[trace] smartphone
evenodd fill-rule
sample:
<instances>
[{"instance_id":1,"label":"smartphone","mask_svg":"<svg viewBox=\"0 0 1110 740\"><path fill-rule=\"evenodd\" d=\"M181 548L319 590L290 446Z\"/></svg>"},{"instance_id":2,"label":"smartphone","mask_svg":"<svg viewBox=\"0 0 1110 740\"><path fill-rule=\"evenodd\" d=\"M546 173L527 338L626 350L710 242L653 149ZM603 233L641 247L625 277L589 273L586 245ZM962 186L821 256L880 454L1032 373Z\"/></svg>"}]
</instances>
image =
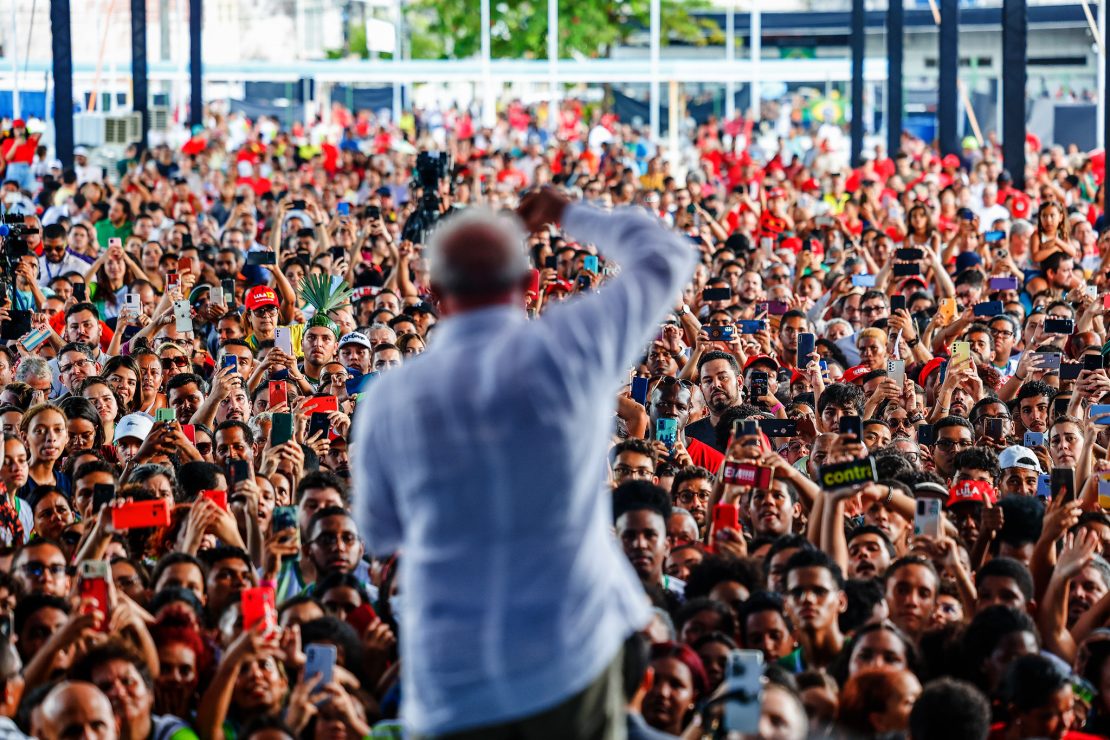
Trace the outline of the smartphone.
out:
<instances>
[{"instance_id":1,"label":"smartphone","mask_svg":"<svg viewBox=\"0 0 1110 740\"><path fill-rule=\"evenodd\" d=\"M1049 370L1060 370L1062 362L1062 354L1051 352L1037 352L1033 354L1038 355L1038 365L1040 369Z\"/></svg>"},{"instance_id":2,"label":"smartphone","mask_svg":"<svg viewBox=\"0 0 1110 740\"><path fill-rule=\"evenodd\" d=\"M46 330L33 330L24 336L20 341L23 347L30 352L35 350L39 346L50 336L50 332Z\"/></svg>"},{"instance_id":3,"label":"smartphone","mask_svg":"<svg viewBox=\"0 0 1110 740\"><path fill-rule=\"evenodd\" d=\"M1074 320L1069 318L1046 317L1044 321L1043 328L1044 332L1051 334L1066 335L1071 335L1074 331Z\"/></svg>"},{"instance_id":4,"label":"smartphone","mask_svg":"<svg viewBox=\"0 0 1110 740\"><path fill-rule=\"evenodd\" d=\"M750 390L750 397L757 402L769 393L769 377L767 373L763 371L753 371L750 376L749 384Z\"/></svg>"},{"instance_id":5,"label":"smartphone","mask_svg":"<svg viewBox=\"0 0 1110 740\"><path fill-rule=\"evenodd\" d=\"M118 530L142 528L169 527L171 520L171 507L169 502L163 498L146 501L136 501L124 504L112 509L112 526Z\"/></svg>"},{"instance_id":6,"label":"smartphone","mask_svg":"<svg viewBox=\"0 0 1110 740\"><path fill-rule=\"evenodd\" d=\"M193 332L193 327L191 306L188 300L174 301L173 308L173 314L175 321L175 327L178 332Z\"/></svg>"},{"instance_id":7,"label":"smartphone","mask_svg":"<svg viewBox=\"0 0 1110 740\"><path fill-rule=\"evenodd\" d=\"M380 206L372 205L368 205L365 210L365 214L367 218L372 220L376 220L381 218L381 211Z\"/></svg>"},{"instance_id":8,"label":"smartphone","mask_svg":"<svg viewBox=\"0 0 1110 740\"><path fill-rule=\"evenodd\" d=\"M774 477L774 470L769 467L750 463L726 462L724 474L724 483L731 485L741 485L765 490L770 488Z\"/></svg>"},{"instance_id":9,"label":"smartphone","mask_svg":"<svg viewBox=\"0 0 1110 740\"><path fill-rule=\"evenodd\" d=\"M276 256L274 252L268 251L248 251L246 255L245 264L257 266L272 266L276 264Z\"/></svg>"},{"instance_id":10,"label":"smartphone","mask_svg":"<svg viewBox=\"0 0 1110 740\"><path fill-rule=\"evenodd\" d=\"M954 341L952 345L950 364L954 366L960 363L969 362L971 358L971 354L970 343L965 341Z\"/></svg>"},{"instance_id":11,"label":"smartphone","mask_svg":"<svg viewBox=\"0 0 1110 740\"><path fill-rule=\"evenodd\" d=\"M125 294L122 308L130 311L137 315L142 309L141 296L136 293L128 293Z\"/></svg>"},{"instance_id":12,"label":"smartphone","mask_svg":"<svg viewBox=\"0 0 1110 740\"><path fill-rule=\"evenodd\" d=\"M1004 312L1004 307L1002 301L989 301L976 304L973 308L973 315L977 317L994 317Z\"/></svg>"},{"instance_id":13,"label":"smartphone","mask_svg":"<svg viewBox=\"0 0 1110 740\"><path fill-rule=\"evenodd\" d=\"M30 332L31 328L32 312L28 310L11 310L7 321L0 323L0 341L17 340Z\"/></svg>"},{"instance_id":14,"label":"smartphone","mask_svg":"<svg viewBox=\"0 0 1110 740\"><path fill-rule=\"evenodd\" d=\"M272 423L270 433L270 442L271 446L277 446L285 443L293 438L293 416L289 413L274 413L272 416Z\"/></svg>"},{"instance_id":15,"label":"smartphone","mask_svg":"<svg viewBox=\"0 0 1110 740\"><path fill-rule=\"evenodd\" d=\"M233 373L238 373L238 362L239 358L235 355L227 354L222 357L222 368L231 368Z\"/></svg>"},{"instance_id":16,"label":"smartphone","mask_svg":"<svg viewBox=\"0 0 1110 740\"><path fill-rule=\"evenodd\" d=\"M169 407L164 407L156 410L155 419L156 422L171 422L176 421L176 409Z\"/></svg>"},{"instance_id":17,"label":"smartphone","mask_svg":"<svg viewBox=\"0 0 1110 740\"><path fill-rule=\"evenodd\" d=\"M350 213L350 202L342 201L337 204L337 214L341 217L345 218L349 217Z\"/></svg>"},{"instance_id":18,"label":"smartphone","mask_svg":"<svg viewBox=\"0 0 1110 740\"><path fill-rule=\"evenodd\" d=\"M924 259L925 255L923 250L919 248L903 248L895 250L895 259L900 261L909 262L916 262Z\"/></svg>"},{"instance_id":19,"label":"smartphone","mask_svg":"<svg viewBox=\"0 0 1110 740\"><path fill-rule=\"evenodd\" d=\"M1076 362L1062 362L1059 371L1061 380L1077 380L1083 369L1082 363Z\"/></svg>"},{"instance_id":20,"label":"smartphone","mask_svg":"<svg viewBox=\"0 0 1110 740\"><path fill-rule=\"evenodd\" d=\"M1003 429L1004 425L1004 419L998 418L987 418L985 426L985 435L993 439L1001 441L1004 437L1004 433Z\"/></svg>"},{"instance_id":21,"label":"smartphone","mask_svg":"<svg viewBox=\"0 0 1110 740\"><path fill-rule=\"evenodd\" d=\"M200 497L210 500L223 510L228 512L228 493L224 490L209 489L200 491Z\"/></svg>"},{"instance_id":22,"label":"smartphone","mask_svg":"<svg viewBox=\"0 0 1110 740\"><path fill-rule=\"evenodd\" d=\"M179 275L175 272L169 272L166 276L166 283L167 289L172 288L178 287L180 282Z\"/></svg>"},{"instance_id":23,"label":"smartphone","mask_svg":"<svg viewBox=\"0 0 1110 740\"><path fill-rule=\"evenodd\" d=\"M725 671L724 704L724 710L721 727L730 737L732 733L755 735L759 732L762 711L764 659L763 654L760 650L743 650L739 649L730 651Z\"/></svg>"},{"instance_id":24,"label":"smartphone","mask_svg":"<svg viewBox=\"0 0 1110 740\"><path fill-rule=\"evenodd\" d=\"M1104 360L1102 354L1085 354L1083 357L1083 369L1091 371L1096 371L1104 369Z\"/></svg>"},{"instance_id":25,"label":"smartphone","mask_svg":"<svg viewBox=\"0 0 1110 740\"><path fill-rule=\"evenodd\" d=\"M934 445L936 441L935 427L931 424L921 424L917 426L916 435L916 440L919 445Z\"/></svg>"},{"instance_id":26,"label":"smartphone","mask_svg":"<svg viewBox=\"0 0 1110 740\"><path fill-rule=\"evenodd\" d=\"M73 297L78 303L87 301L87 287L85 283L77 282L72 285Z\"/></svg>"},{"instance_id":27,"label":"smartphone","mask_svg":"<svg viewBox=\"0 0 1110 740\"><path fill-rule=\"evenodd\" d=\"M854 435L858 441L862 442L863 438L862 427L862 418L858 416L841 416L839 423L839 434L846 435Z\"/></svg>"},{"instance_id":28,"label":"smartphone","mask_svg":"<svg viewBox=\"0 0 1110 740\"><path fill-rule=\"evenodd\" d=\"M985 233L984 236L984 241L987 243L993 243L1001 241L1005 238L1005 232L1001 230L993 230Z\"/></svg>"},{"instance_id":29,"label":"smartphone","mask_svg":"<svg viewBox=\"0 0 1110 740\"><path fill-rule=\"evenodd\" d=\"M641 405L646 407L650 378L642 377L637 376L632 378L631 385L631 398Z\"/></svg>"},{"instance_id":30,"label":"smartphone","mask_svg":"<svg viewBox=\"0 0 1110 740\"><path fill-rule=\"evenodd\" d=\"M378 619L376 612L370 604L361 604L348 614L346 621L355 631L361 639L367 628Z\"/></svg>"},{"instance_id":31,"label":"smartphone","mask_svg":"<svg viewBox=\"0 0 1110 740\"><path fill-rule=\"evenodd\" d=\"M182 432L189 442L195 445L196 441L195 436L195 426L191 424L185 424L181 426Z\"/></svg>"},{"instance_id":32,"label":"smartphone","mask_svg":"<svg viewBox=\"0 0 1110 740\"><path fill-rule=\"evenodd\" d=\"M1054 500L1058 498L1063 502L1067 502L1075 498L1075 482L1074 469L1070 468L1061 468L1053 467L1050 472L1050 484L1052 496Z\"/></svg>"},{"instance_id":33,"label":"smartphone","mask_svg":"<svg viewBox=\"0 0 1110 740\"><path fill-rule=\"evenodd\" d=\"M761 331L765 331L768 326L767 322L763 320L740 320L735 323L741 335L748 335L755 334Z\"/></svg>"},{"instance_id":34,"label":"smartphone","mask_svg":"<svg viewBox=\"0 0 1110 740\"><path fill-rule=\"evenodd\" d=\"M732 291L729 286L717 288L707 288L702 291L702 302L730 301L732 297Z\"/></svg>"},{"instance_id":35,"label":"smartphone","mask_svg":"<svg viewBox=\"0 0 1110 740\"><path fill-rule=\"evenodd\" d=\"M1110 404L1095 404L1090 406L1089 411L1089 417L1093 423L1101 425L1110 425Z\"/></svg>"},{"instance_id":36,"label":"smartphone","mask_svg":"<svg viewBox=\"0 0 1110 740\"><path fill-rule=\"evenodd\" d=\"M1050 478L1051 478L1049 474L1040 474L1038 477L1035 496L1043 501L1051 500L1052 496L1052 491Z\"/></svg>"},{"instance_id":37,"label":"smartphone","mask_svg":"<svg viewBox=\"0 0 1110 740\"><path fill-rule=\"evenodd\" d=\"M268 385L269 401L269 407L272 408L288 403L288 394L287 381L269 381Z\"/></svg>"},{"instance_id":38,"label":"smartphone","mask_svg":"<svg viewBox=\"0 0 1110 740\"><path fill-rule=\"evenodd\" d=\"M954 298L949 297L941 300L938 309L938 314L945 323L949 322L955 317L957 310L957 304Z\"/></svg>"},{"instance_id":39,"label":"smartphone","mask_svg":"<svg viewBox=\"0 0 1110 740\"><path fill-rule=\"evenodd\" d=\"M296 507L290 506L281 506L274 509L272 524L272 531L277 532L288 529L297 529L297 511Z\"/></svg>"},{"instance_id":40,"label":"smartphone","mask_svg":"<svg viewBox=\"0 0 1110 740\"><path fill-rule=\"evenodd\" d=\"M224 298L227 305L233 307L235 306L235 282L234 278L221 279L221 286L223 290Z\"/></svg>"},{"instance_id":41,"label":"smartphone","mask_svg":"<svg viewBox=\"0 0 1110 740\"><path fill-rule=\"evenodd\" d=\"M87 560L81 562L79 568L79 581L78 590L82 613L87 614L98 611L104 616L98 621L96 627L99 631L104 632L108 631L110 605L108 580L111 576L109 562L102 560Z\"/></svg>"},{"instance_id":42,"label":"smartphone","mask_svg":"<svg viewBox=\"0 0 1110 740\"><path fill-rule=\"evenodd\" d=\"M326 395L328 396L314 396L306 399L301 409L301 414L308 414L319 413L326 414L334 411L338 411L338 400L336 396Z\"/></svg>"},{"instance_id":43,"label":"smartphone","mask_svg":"<svg viewBox=\"0 0 1110 740\"><path fill-rule=\"evenodd\" d=\"M291 329L286 326L277 326L275 329L275 347L279 349L287 355L293 356L292 338Z\"/></svg>"},{"instance_id":44,"label":"smartphone","mask_svg":"<svg viewBox=\"0 0 1110 740\"><path fill-rule=\"evenodd\" d=\"M346 249L341 246L332 246L328 251L333 261L333 263L339 260L343 259L347 256Z\"/></svg>"},{"instance_id":45,"label":"smartphone","mask_svg":"<svg viewBox=\"0 0 1110 740\"><path fill-rule=\"evenodd\" d=\"M923 498L916 501L914 521L914 536L924 536L936 539L941 536L941 513L942 503L939 498Z\"/></svg>"},{"instance_id":46,"label":"smartphone","mask_svg":"<svg viewBox=\"0 0 1110 740\"><path fill-rule=\"evenodd\" d=\"M277 627L277 612L275 602L274 588L267 586L244 588L240 593L242 620L242 631L248 631L260 624L264 625L264 633L270 633Z\"/></svg>"},{"instance_id":47,"label":"smartphone","mask_svg":"<svg viewBox=\"0 0 1110 740\"><path fill-rule=\"evenodd\" d=\"M291 206L293 210L304 210L307 208L307 204L306 200L300 199L296 199L292 201Z\"/></svg>"},{"instance_id":48,"label":"smartphone","mask_svg":"<svg viewBox=\"0 0 1110 740\"><path fill-rule=\"evenodd\" d=\"M1040 432L1025 431L1023 438L1023 445L1027 447L1044 446L1044 434Z\"/></svg>"},{"instance_id":49,"label":"smartphone","mask_svg":"<svg viewBox=\"0 0 1110 740\"><path fill-rule=\"evenodd\" d=\"M759 420L759 425L762 432L769 437L793 437L797 435L797 421L790 419L768 419L764 418Z\"/></svg>"},{"instance_id":50,"label":"smartphone","mask_svg":"<svg viewBox=\"0 0 1110 740\"><path fill-rule=\"evenodd\" d=\"M799 333L797 339L797 360L796 364L799 369L804 368L809 362L810 357L815 351L815 335L811 333Z\"/></svg>"},{"instance_id":51,"label":"smartphone","mask_svg":"<svg viewBox=\"0 0 1110 740\"><path fill-rule=\"evenodd\" d=\"M586 255L583 264L583 269L594 274L597 274L599 270L598 261L598 257L595 255Z\"/></svg>"},{"instance_id":52,"label":"smartphone","mask_svg":"<svg viewBox=\"0 0 1110 740\"><path fill-rule=\"evenodd\" d=\"M759 428L757 420L753 419L741 419L734 422L733 435L737 440L741 437L755 436L759 434Z\"/></svg>"},{"instance_id":53,"label":"smartphone","mask_svg":"<svg viewBox=\"0 0 1110 740\"><path fill-rule=\"evenodd\" d=\"M783 316L789 309L789 305L782 301L767 301L767 313L771 315Z\"/></svg>"},{"instance_id":54,"label":"smartphone","mask_svg":"<svg viewBox=\"0 0 1110 740\"><path fill-rule=\"evenodd\" d=\"M712 521L712 531L715 533L725 529L732 529L737 531L741 531L741 527L739 519L739 506L735 503L719 503L714 506Z\"/></svg>"},{"instance_id":55,"label":"smartphone","mask_svg":"<svg viewBox=\"0 0 1110 740\"><path fill-rule=\"evenodd\" d=\"M677 440L677 420L670 418L660 418L656 420L655 433L655 439L663 442L669 450L673 450Z\"/></svg>"},{"instance_id":56,"label":"smartphone","mask_svg":"<svg viewBox=\"0 0 1110 740\"><path fill-rule=\"evenodd\" d=\"M896 277L900 277L917 276L921 274L921 269L919 263L895 263L892 268L893 275Z\"/></svg>"},{"instance_id":57,"label":"smartphone","mask_svg":"<svg viewBox=\"0 0 1110 740\"><path fill-rule=\"evenodd\" d=\"M94 484L93 488L92 509L94 513L99 512L104 506L109 504L115 497L116 487L111 484Z\"/></svg>"},{"instance_id":58,"label":"smartphone","mask_svg":"<svg viewBox=\"0 0 1110 740\"><path fill-rule=\"evenodd\" d=\"M1098 498L1100 507L1105 510L1110 508L1110 474L1104 472L1099 474L1097 486L1098 488Z\"/></svg>"},{"instance_id":59,"label":"smartphone","mask_svg":"<svg viewBox=\"0 0 1110 740\"><path fill-rule=\"evenodd\" d=\"M907 310L907 304L905 295L901 294L891 295L889 300L890 304L890 313L892 314L900 310Z\"/></svg>"},{"instance_id":60,"label":"smartphone","mask_svg":"<svg viewBox=\"0 0 1110 740\"><path fill-rule=\"evenodd\" d=\"M711 326L707 327L707 332L711 341L720 341L727 342L731 341L735 338L734 327L730 325L724 326Z\"/></svg>"},{"instance_id":61,"label":"smartphone","mask_svg":"<svg viewBox=\"0 0 1110 740\"><path fill-rule=\"evenodd\" d=\"M876 276L867 274L860 274L851 276L851 283L853 287L859 287L870 288L876 286Z\"/></svg>"},{"instance_id":62,"label":"smartphone","mask_svg":"<svg viewBox=\"0 0 1110 740\"><path fill-rule=\"evenodd\" d=\"M227 479L229 488L233 488L236 484L249 478L251 473L250 466L247 460L231 459L227 461Z\"/></svg>"},{"instance_id":63,"label":"smartphone","mask_svg":"<svg viewBox=\"0 0 1110 740\"><path fill-rule=\"evenodd\" d=\"M1062 416L1067 414L1068 407L1070 403L1070 397L1057 395L1053 400L1053 415L1057 417Z\"/></svg>"},{"instance_id":64,"label":"smartphone","mask_svg":"<svg viewBox=\"0 0 1110 740\"><path fill-rule=\"evenodd\" d=\"M179 273L189 271L187 272L192 272L192 262L191 258L187 257L180 257L178 261L177 269Z\"/></svg>"},{"instance_id":65,"label":"smartphone","mask_svg":"<svg viewBox=\"0 0 1110 740\"><path fill-rule=\"evenodd\" d=\"M887 376L893 380L898 384L899 388L903 388L905 383L905 360L888 360L887 365Z\"/></svg>"},{"instance_id":66,"label":"smartphone","mask_svg":"<svg viewBox=\"0 0 1110 740\"><path fill-rule=\"evenodd\" d=\"M306 434L306 438L310 438L319 433L323 434L326 438L330 433L330 420L327 414L318 412L310 414L310 422Z\"/></svg>"},{"instance_id":67,"label":"smartphone","mask_svg":"<svg viewBox=\"0 0 1110 740\"><path fill-rule=\"evenodd\" d=\"M558 262L556 255L552 255L545 258L544 263L544 269L557 269Z\"/></svg>"},{"instance_id":68,"label":"smartphone","mask_svg":"<svg viewBox=\"0 0 1110 740\"><path fill-rule=\"evenodd\" d=\"M1010 276L1006 277L993 277L989 279L989 290L993 291L1010 290L1017 290L1019 287L1019 282L1017 277Z\"/></svg>"},{"instance_id":69,"label":"smartphone","mask_svg":"<svg viewBox=\"0 0 1110 740\"><path fill-rule=\"evenodd\" d=\"M118 237L111 237L108 241L108 248L115 247L122 247L122 239Z\"/></svg>"},{"instance_id":70,"label":"smartphone","mask_svg":"<svg viewBox=\"0 0 1110 740\"><path fill-rule=\"evenodd\" d=\"M306 660L304 670L304 678L310 681L314 680L314 686L321 687L332 683L337 656L337 648L333 645L314 643L306 646L305 651Z\"/></svg>"},{"instance_id":71,"label":"smartphone","mask_svg":"<svg viewBox=\"0 0 1110 740\"><path fill-rule=\"evenodd\" d=\"M770 237L762 237L760 240L760 246L764 251L769 252L773 251L774 245L774 239Z\"/></svg>"}]
</instances>

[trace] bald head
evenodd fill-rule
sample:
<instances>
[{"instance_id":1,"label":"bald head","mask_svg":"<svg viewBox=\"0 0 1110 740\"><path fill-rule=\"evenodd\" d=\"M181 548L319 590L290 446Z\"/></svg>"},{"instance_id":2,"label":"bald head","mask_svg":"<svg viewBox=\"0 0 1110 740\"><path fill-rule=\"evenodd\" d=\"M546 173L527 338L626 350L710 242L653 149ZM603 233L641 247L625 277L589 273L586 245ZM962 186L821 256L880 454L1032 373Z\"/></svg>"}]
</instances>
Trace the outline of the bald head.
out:
<instances>
[{"instance_id":1,"label":"bald head","mask_svg":"<svg viewBox=\"0 0 1110 740\"><path fill-rule=\"evenodd\" d=\"M117 721L107 696L89 682L61 682L48 693L41 706L39 736L43 740L74 740L79 737L94 740L118 740Z\"/></svg>"},{"instance_id":2,"label":"bald head","mask_svg":"<svg viewBox=\"0 0 1110 740\"><path fill-rule=\"evenodd\" d=\"M523 249L524 237L516 221L510 217L501 216L480 208L473 208L447 218L435 231L428 244L428 258L431 282L440 296L458 296L474 300L502 295L511 292L521 285L528 271L528 263Z\"/></svg>"}]
</instances>

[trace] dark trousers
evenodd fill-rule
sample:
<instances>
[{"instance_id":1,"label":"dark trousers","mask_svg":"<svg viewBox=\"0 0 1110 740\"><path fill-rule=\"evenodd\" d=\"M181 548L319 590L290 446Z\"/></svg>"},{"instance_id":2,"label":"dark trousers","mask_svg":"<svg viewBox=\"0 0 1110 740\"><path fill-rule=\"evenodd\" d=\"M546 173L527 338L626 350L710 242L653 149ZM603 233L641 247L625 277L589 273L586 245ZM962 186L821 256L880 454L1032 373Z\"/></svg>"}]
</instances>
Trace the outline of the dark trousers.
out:
<instances>
[{"instance_id":1,"label":"dark trousers","mask_svg":"<svg viewBox=\"0 0 1110 740\"><path fill-rule=\"evenodd\" d=\"M488 726L435 736L415 736L417 740L625 740L627 736L626 717L626 699L623 693L622 650L591 685L581 692L558 705L534 715L503 724Z\"/></svg>"}]
</instances>

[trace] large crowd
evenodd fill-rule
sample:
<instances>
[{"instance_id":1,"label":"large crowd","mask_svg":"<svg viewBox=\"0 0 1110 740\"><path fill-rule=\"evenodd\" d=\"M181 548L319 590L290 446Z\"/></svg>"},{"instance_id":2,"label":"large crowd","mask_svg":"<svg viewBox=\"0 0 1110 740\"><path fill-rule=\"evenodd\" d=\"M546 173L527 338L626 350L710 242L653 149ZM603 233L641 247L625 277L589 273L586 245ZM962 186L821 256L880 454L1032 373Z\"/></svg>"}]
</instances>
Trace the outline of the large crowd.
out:
<instances>
[{"instance_id":1,"label":"large crowd","mask_svg":"<svg viewBox=\"0 0 1110 740\"><path fill-rule=\"evenodd\" d=\"M612 438L593 453L609 464L596 496L612 500L612 535L641 582L654 618L626 643L621 671L631 737L720 736L746 699L736 694L737 660L760 666L758 736L769 740L827 736L968 740L1110 736L1110 410L1109 231L1100 158L1029 140L1025 171L1008 173L992 143L943 156L907 133L898 152L877 149L853 169L829 142L843 134L800 121L774 145L740 120L700 124L674 159L640 130L588 105L568 100L552 128L521 104L508 105L489 129L463 111L415 111L394 124L346 111L292 128L212 112L182 145L131 148L116 162L78 146L73 168L62 168L22 121L6 122L0 146L6 233L0 264L0 450L0 732L6 737L243 740L404 737L399 578L406 553L370 550L352 503L351 470L360 445L349 433L360 414L377 435L406 435L407 423L375 428L373 385L385 374L404 376L436 338L441 307L430 289L426 237L469 207L511 212L526 192L547 187L602 210L642 209L682 236L701 257L692 283L658 310L669 312L612 398ZM551 223L525 236L532 278L524 300L530 319L562 310L620 276L621 264ZM500 393L511 404L530 394L443 377L459 393ZM408 464L451 467L431 453Z\"/></svg>"}]
</instances>

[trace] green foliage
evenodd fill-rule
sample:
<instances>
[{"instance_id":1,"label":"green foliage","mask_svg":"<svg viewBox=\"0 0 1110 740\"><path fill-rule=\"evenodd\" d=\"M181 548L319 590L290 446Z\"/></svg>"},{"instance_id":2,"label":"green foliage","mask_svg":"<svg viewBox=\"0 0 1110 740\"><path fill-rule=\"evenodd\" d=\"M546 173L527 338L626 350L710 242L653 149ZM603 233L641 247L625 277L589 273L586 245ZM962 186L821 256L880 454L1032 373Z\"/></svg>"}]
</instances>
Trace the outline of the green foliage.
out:
<instances>
[{"instance_id":1,"label":"green foliage","mask_svg":"<svg viewBox=\"0 0 1110 740\"><path fill-rule=\"evenodd\" d=\"M588 57L607 57L613 47L625 43L634 34L646 31L650 24L650 0L628 0L613 2L606 0L559 0L559 53L561 58ZM412 34L413 58L463 59L479 55L481 48L479 0L412 0L406 7L406 21ZM491 53L494 58L525 59L547 59L547 0L491 0ZM723 33L715 22L694 16L691 12L711 7L708 0L661 0L662 43L681 42L699 45L723 42Z\"/></svg>"}]
</instances>

